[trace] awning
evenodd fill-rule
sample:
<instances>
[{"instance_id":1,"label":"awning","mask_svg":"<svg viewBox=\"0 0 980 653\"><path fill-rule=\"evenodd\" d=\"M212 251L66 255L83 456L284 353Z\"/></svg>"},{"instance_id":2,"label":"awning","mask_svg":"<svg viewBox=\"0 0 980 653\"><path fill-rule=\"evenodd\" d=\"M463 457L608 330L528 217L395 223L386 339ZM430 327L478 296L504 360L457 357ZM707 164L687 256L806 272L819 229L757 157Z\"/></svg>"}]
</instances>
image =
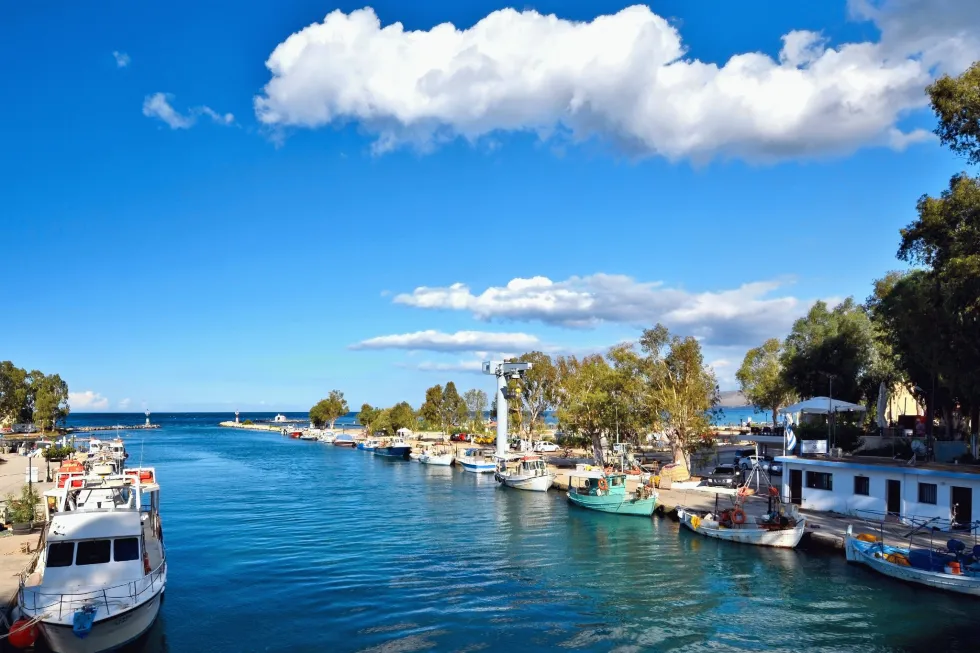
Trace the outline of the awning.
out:
<instances>
[{"instance_id":1,"label":"awning","mask_svg":"<svg viewBox=\"0 0 980 653\"><path fill-rule=\"evenodd\" d=\"M825 414L829 412L865 412L866 408L861 405L852 403L837 399L831 399L827 397L816 397L779 409L783 413L792 413Z\"/></svg>"}]
</instances>

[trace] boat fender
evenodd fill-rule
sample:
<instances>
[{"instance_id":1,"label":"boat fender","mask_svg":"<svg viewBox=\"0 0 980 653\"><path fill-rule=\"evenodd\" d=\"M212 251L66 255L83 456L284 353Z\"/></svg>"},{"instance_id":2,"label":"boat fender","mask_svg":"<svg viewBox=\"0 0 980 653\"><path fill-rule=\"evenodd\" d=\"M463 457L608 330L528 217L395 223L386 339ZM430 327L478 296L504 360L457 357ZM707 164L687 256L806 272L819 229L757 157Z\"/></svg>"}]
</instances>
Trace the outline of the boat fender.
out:
<instances>
[{"instance_id":1,"label":"boat fender","mask_svg":"<svg viewBox=\"0 0 980 653\"><path fill-rule=\"evenodd\" d=\"M73 615L73 632L76 637L83 639L89 635L92 629L97 607L92 605L87 605Z\"/></svg>"},{"instance_id":2,"label":"boat fender","mask_svg":"<svg viewBox=\"0 0 980 653\"><path fill-rule=\"evenodd\" d=\"M34 620L25 618L20 618L14 622L10 629L8 636L9 643L16 648L21 649L25 649L33 646L37 639L38 635L38 629Z\"/></svg>"},{"instance_id":3,"label":"boat fender","mask_svg":"<svg viewBox=\"0 0 980 653\"><path fill-rule=\"evenodd\" d=\"M601 478L598 483L598 486L599 490L603 491L607 491L609 486L607 481L605 478Z\"/></svg>"},{"instance_id":4,"label":"boat fender","mask_svg":"<svg viewBox=\"0 0 980 653\"><path fill-rule=\"evenodd\" d=\"M734 524L740 525L745 523L746 519L746 515L744 511L740 508L736 508L732 513L731 519Z\"/></svg>"}]
</instances>

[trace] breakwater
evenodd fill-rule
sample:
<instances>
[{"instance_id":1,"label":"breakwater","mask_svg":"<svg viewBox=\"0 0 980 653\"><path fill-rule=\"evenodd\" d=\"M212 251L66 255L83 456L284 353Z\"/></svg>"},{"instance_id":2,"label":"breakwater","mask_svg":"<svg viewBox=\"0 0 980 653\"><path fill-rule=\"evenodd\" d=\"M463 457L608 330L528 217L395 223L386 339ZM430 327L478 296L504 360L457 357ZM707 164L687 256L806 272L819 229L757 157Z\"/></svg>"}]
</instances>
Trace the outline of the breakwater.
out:
<instances>
[{"instance_id":1,"label":"breakwater","mask_svg":"<svg viewBox=\"0 0 980 653\"><path fill-rule=\"evenodd\" d=\"M71 427L66 429L67 433L87 432L110 431L151 430L161 428L160 424L137 424L135 425L105 425L89 426Z\"/></svg>"}]
</instances>

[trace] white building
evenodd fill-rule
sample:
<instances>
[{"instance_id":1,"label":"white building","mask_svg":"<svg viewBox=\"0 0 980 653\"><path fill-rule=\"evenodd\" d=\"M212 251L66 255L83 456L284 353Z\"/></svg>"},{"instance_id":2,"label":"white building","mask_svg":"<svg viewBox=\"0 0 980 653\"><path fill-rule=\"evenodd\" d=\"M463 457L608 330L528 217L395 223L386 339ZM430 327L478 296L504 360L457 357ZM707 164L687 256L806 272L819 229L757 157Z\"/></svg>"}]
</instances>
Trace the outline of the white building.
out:
<instances>
[{"instance_id":1,"label":"white building","mask_svg":"<svg viewBox=\"0 0 980 653\"><path fill-rule=\"evenodd\" d=\"M980 518L980 512L974 513L973 497L980 492L980 467L964 465L925 463L910 465L887 458L857 457L842 459L783 456L775 459L783 464L782 493L805 510L830 511L879 520L888 514L907 519L926 520L936 518L935 526L948 530L952 519L964 525Z\"/></svg>"}]
</instances>

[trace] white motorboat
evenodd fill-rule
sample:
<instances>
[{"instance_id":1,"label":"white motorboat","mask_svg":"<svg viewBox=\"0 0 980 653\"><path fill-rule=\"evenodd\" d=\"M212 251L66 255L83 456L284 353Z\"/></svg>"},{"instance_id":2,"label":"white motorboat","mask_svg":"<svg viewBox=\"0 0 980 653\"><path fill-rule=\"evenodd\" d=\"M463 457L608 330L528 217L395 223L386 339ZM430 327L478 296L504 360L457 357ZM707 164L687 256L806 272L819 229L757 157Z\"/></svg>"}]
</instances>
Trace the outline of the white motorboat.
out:
<instances>
[{"instance_id":1,"label":"white motorboat","mask_svg":"<svg viewBox=\"0 0 980 653\"><path fill-rule=\"evenodd\" d=\"M478 448L470 448L465 450L462 457L458 458L456 462L466 471L476 473L496 473L497 465L491 453Z\"/></svg>"},{"instance_id":2,"label":"white motorboat","mask_svg":"<svg viewBox=\"0 0 980 653\"><path fill-rule=\"evenodd\" d=\"M419 462L423 464L441 466L451 466L454 461L454 455L453 450L449 445L435 445L426 449L418 458Z\"/></svg>"},{"instance_id":3,"label":"white motorboat","mask_svg":"<svg viewBox=\"0 0 980 653\"><path fill-rule=\"evenodd\" d=\"M849 525L845 536L845 552L847 561L866 565L877 572L895 579L926 586L936 589L980 597L980 547L974 546L971 552L967 554L965 545L959 540L949 540L946 552L922 548L902 548L885 545L880 538L870 534L853 534L853 526Z\"/></svg>"},{"instance_id":4,"label":"white motorboat","mask_svg":"<svg viewBox=\"0 0 980 653\"><path fill-rule=\"evenodd\" d=\"M332 444L336 438L336 434L331 431L325 431L320 434L317 439L321 442L325 443Z\"/></svg>"},{"instance_id":5,"label":"white motorboat","mask_svg":"<svg viewBox=\"0 0 980 653\"><path fill-rule=\"evenodd\" d=\"M159 486L154 468L125 469L120 475L72 477L64 486L44 492L47 523L44 545L21 575L17 609L22 623L36 622L50 649L58 653L94 653L116 649L136 640L152 626L157 617L168 577L159 510Z\"/></svg>"},{"instance_id":6,"label":"white motorboat","mask_svg":"<svg viewBox=\"0 0 980 653\"><path fill-rule=\"evenodd\" d=\"M549 470L544 460L539 456L529 456L500 458L498 469L495 473L495 479L505 486L528 491L547 491L552 485L556 475ZM507 463L516 462L515 466L509 468Z\"/></svg>"}]
</instances>

